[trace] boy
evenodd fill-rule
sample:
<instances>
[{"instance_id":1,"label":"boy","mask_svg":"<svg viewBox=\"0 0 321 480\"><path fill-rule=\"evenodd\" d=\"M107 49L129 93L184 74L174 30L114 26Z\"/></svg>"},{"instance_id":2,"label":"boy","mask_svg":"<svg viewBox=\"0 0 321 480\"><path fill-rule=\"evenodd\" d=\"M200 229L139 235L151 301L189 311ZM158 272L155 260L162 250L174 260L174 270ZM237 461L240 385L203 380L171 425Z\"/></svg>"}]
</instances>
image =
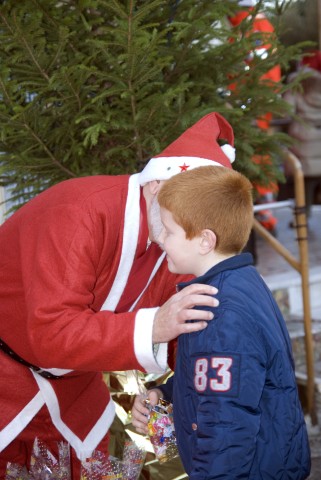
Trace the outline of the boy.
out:
<instances>
[{"instance_id":1,"label":"boy","mask_svg":"<svg viewBox=\"0 0 321 480\"><path fill-rule=\"evenodd\" d=\"M174 273L192 274L197 277L190 282L178 285L181 290L193 282L210 284L218 288L219 307L215 308L215 318L204 331L179 336L175 373L166 384L147 393L152 405L161 397L173 402L175 427L180 455L185 469L191 480L225 479L276 480L301 480L308 477L310 470L310 453L306 428L297 390L290 341L284 320L271 293L253 265L251 253L241 253L248 239L253 222L252 188L250 182L237 171L219 166L203 166L173 177L164 184L158 195L163 226L159 241L166 253L169 270ZM141 397L136 397L133 409L133 424L139 433L147 433L147 410Z\"/></svg>"}]
</instances>

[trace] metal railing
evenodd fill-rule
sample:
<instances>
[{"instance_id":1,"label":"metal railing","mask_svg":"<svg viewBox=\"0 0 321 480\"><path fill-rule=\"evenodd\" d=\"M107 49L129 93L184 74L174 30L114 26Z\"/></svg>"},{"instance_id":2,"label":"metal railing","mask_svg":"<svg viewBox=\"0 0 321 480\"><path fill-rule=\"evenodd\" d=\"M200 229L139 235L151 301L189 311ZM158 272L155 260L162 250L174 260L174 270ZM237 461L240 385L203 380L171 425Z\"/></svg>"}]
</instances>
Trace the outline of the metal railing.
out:
<instances>
[{"instance_id":1,"label":"metal railing","mask_svg":"<svg viewBox=\"0 0 321 480\"><path fill-rule=\"evenodd\" d=\"M302 293L305 349L307 380L306 390L307 398L307 409L311 419L312 425L316 425L318 421L316 412L315 391L314 352L314 348L312 332L309 275L309 264L308 243L304 177L300 161L295 155L288 151L284 151L284 161L290 166L294 181L294 200L256 205L253 212L260 210L290 206L294 209L295 223L299 252L299 260L254 218L253 229L270 244L301 276L301 285Z\"/></svg>"}]
</instances>

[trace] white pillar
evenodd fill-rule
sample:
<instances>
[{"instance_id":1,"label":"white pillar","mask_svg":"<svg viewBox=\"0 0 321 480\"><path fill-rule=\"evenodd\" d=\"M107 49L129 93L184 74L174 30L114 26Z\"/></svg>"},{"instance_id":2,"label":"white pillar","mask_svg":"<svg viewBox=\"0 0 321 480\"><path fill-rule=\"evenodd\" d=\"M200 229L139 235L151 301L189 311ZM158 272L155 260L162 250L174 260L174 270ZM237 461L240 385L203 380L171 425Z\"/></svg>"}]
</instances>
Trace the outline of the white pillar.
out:
<instances>
[{"instance_id":1,"label":"white pillar","mask_svg":"<svg viewBox=\"0 0 321 480\"><path fill-rule=\"evenodd\" d=\"M3 202L5 200L4 187L0 187L0 225L4 222L5 218L5 204L1 202Z\"/></svg>"}]
</instances>

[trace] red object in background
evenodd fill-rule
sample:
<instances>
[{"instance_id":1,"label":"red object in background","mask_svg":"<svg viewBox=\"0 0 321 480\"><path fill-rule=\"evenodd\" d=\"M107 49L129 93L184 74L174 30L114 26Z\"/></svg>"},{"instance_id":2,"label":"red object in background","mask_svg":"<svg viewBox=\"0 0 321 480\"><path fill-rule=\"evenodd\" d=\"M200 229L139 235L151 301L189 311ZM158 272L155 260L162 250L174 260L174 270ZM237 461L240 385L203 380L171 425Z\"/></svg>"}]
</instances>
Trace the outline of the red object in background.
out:
<instances>
[{"instance_id":1,"label":"red object in background","mask_svg":"<svg viewBox=\"0 0 321 480\"><path fill-rule=\"evenodd\" d=\"M252 24L253 29L250 34L261 32L262 34L262 44L255 46L254 50L263 49L268 50L271 48L271 44L268 43L268 37L274 35L274 28L270 21L266 17L263 13L258 13L255 17ZM233 17L229 17L229 21L233 27L237 26L247 18L251 15L254 9L253 7L250 7L245 10L243 10L238 13ZM261 76L261 79L270 79L273 84L280 82L281 78L281 69L279 65L277 65Z\"/></svg>"},{"instance_id":2,"label":"red object in background","mask_svg":"<svg viewBox=\"0 0 321 480\"><path fill-rule=\"evenodd\" d=\"M304 66L311 68L317 71L321 72L321 52L318 50L310 50L301 60L301 67Z\"/></svg>"},{"instance_id":3,"label":"red object in background","mask_svg":"<svg viewBox=\"0 0 321 480\"><path fill-rule=\"evenodd\" d=\"M269 36L274 35L274 27L263 13L259 13L253 18L252 30L249 34L260 32L262 33L262 42L257 44L253 50L264 50L268 51L271 47L269 41ZM256 184L254 186L258 194L258 198L257 203L268 203L273 201L274 195L278 190L278 184L271 182L268 186L264 186ZM277 220L273 215L271 210L263 210L257 214L257 220L268 230L274 233L277 222ZM271 88L277 89L277 85L281 80L281 67L277 65L261 76L261 80L267 81L268 79L271 83ZM254 7L249 7L237 13L234 17L228 18L233 27L240 25L243 21L251 15L254 10ZM263 129L268 129L270 125L272 117L272 113L268 112L256 120L258 128ZM253 162L262 164L269 159L265 156L254 155ZM249 51L249 58L244 60L249 66L251 62L251 56ZM234 83L229 86L230 90L235 90L237 85Z\"/></svg>"}]
</instances>

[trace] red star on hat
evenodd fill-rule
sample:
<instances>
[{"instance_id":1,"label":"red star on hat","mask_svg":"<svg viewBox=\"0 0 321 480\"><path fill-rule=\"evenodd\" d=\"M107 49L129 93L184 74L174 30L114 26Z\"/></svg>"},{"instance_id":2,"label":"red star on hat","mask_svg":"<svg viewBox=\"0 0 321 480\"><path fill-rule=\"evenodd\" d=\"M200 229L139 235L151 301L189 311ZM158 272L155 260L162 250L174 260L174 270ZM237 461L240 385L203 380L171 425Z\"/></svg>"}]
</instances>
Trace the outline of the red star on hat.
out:
<instances>
[{"instance_id":1,"label":"red star on hat","mask_svg":"<svg viewBox=\"0 0 321 480\"><path fill-rule=\"evenodd\" d=\"M184 164L181 166L178 167L181 169L181 172L187 171L187 170L190 166L191 165L186 165L185 161Z\"/></svg>"}]
</instances>

